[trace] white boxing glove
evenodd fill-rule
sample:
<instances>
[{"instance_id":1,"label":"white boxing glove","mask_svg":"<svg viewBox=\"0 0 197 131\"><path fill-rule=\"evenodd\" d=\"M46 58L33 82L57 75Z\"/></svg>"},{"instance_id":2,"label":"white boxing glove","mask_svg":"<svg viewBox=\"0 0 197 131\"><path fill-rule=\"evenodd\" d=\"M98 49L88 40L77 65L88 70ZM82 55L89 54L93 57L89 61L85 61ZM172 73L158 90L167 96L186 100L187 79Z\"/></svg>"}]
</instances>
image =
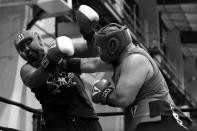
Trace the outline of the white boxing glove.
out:
<instances>
[{"instance_id":1,"label":"white boxing glove","mask_svg":"<svg viewBox=\"0 0 197 131\"><path fill-rule=\"evenodd\" d=\"M84 37L84 39L89 40L90 40L94 38L94 30L96 25L99 21L99 16L97 12L95 11L90 7L86 5L80 5L78 9L77 11L76 9L76 18L79 25L80 31L81 33Z\"/></svg>"},{"instance_id":2,"label":"white boxing glove","mask_svg":"<svg viewBox=\"0 0 197 131\"><path fill-rule=\"evenodd\" d=\"M74 46L71 39L65 36L61 36L57 38L55 39L57 40L52 41L48 46L47 44L48 49L46 53L41 62L41 67L42 67L48 71L51 72L53 72L56 66L62 64L64 58L68 58L68 57L73 55L74 53Z\"/></svg>"},{"instance_id":3,"label":"white boxing glove","mask_svg":"<svg viewBox=\"0 0 197 131\"><path fill-rule=\"evenodd\" d=\"M60 64L63 58L66 58L72 56L74 53L74 46L72 41L69 37L63 36L61 36L57 38L48 45L49 50L48 48L46 55L46 60L55 62L56 64Z\"/></svg>"},{"instance_id":4,"label":"white boxing glove","mask_svg":"<svg viewBox=\"0 0 197 131\"><path fill-rule=\"evenodd\" d=\"M63 59L65 58L78 57L80 58L89 57L93 56L95 52L94 47L96 46L92 45L88 45L85 43L73 43L72 39L66 36L61 36L57 38L48 45L48 49L49 48L46 54L46 58L49 58L47 59L56 63L56 64L60 64L62 60Z\"/></svg>"},{"instance_id":5,"label":"white boxing glove","mask_svg":"<svg viewBox=\"0 0 197 131\"><path fill-rule=\"evenodd\" d=\"M55 42L52 42L50 46L52 47L50 47L51 49L55 47L56 49L57 47L57 50L61 52L63 55L68 56L72 56L74 53L74 45L71 39L71 38L65 36L61 36L57 38L56 38Z\"/></svg>"}]
</instances>

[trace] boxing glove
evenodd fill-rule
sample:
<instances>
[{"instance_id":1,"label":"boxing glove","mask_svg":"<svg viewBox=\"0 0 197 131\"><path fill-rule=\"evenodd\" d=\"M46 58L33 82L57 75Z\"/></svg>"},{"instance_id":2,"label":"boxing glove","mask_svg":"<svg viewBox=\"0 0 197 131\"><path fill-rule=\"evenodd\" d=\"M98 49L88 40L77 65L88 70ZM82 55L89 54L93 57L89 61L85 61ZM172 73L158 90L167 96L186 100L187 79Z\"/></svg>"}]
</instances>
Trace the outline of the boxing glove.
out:
<instances>
[{"instance_id":1,"label":"boxing glove","mask_svg":"<svg viewBox=\"0 0 197 131\"><path fill-rule=\"evenodd\" d=\"M73 71L80 72L80 59L78 59L74 60L70 59L76 53L78 56L79 54L78 58L79 56L80 58L80 53L77 53L77 52L81 51L83 52L81 54L86 53L87 53L87 51L83 51L83 49L80 45L74 44L70 38L65 36L61 36L57 38L48 45L48 49L49 48L44 58L42 59L41 66L45 69L50 72L53 71L53 70L55 66L59 66L63 68L64 69L68 69L69 71ZM79 49L77 48L81 48L81 50ZM72 66L72 67L70 66L71 64ZM73 68L75 67L76 69Z\"/></svg>"},{"instance_id":2,"label":"boxing glove","mask_svg":"<svg viewBox=\"0 0 197 131\"><path fill-rule=\"evenodd\" d=\"M101 79L103 80L99 80L94 83L92 87L92 92L91 97L93 102L97 104L101 104L104 105L108 104L109 100L107 99L109 99L109 95L114 91L114 87L112 86L110 82L105 79Z\"/></svg>"},{"instance_id":3,"label":"boxing glove","mask_svg":"<svg viewBox=\"0 0 197 131\"><path fill-rule=\"evenodd\" d=\"M62 37L58 37L58 38L47 45L48 49L46 53L41 62L41 67L48 71L49 72L53 72L53 70L56 66L61 64L61 63L64 58L64 57L68 57L68 56L72 55L74 49L73 48L75 47L73 47L71 39L65 36L60 36Z\"/></svg>"},{"instance_id":4,"label":"boxing glove","mask_svg":"<svg viewBox=\"0 0 197 131\"><path fill-rule=\"evenodd\" d=\"M61 58L66 58L71 57L74 53L74 45L72 41L69 37L63 36L61 36L57 38L48 45L49 48L46 54L46 57L50 60L56 63L56 64L61 63L59 62L63 59Z\"/></svg>"},{"instance_id":5,"label":"boxing glove","mask_svg":"<svg viewBox=\"0 0 197 131\"><path fill-rule=\"evenodd\" d=\"M15 47L17 51L22 58L27 61L34 61L40 58L39 57L39 56L44 53L43 43L40 35L36 32L32 30L26 30L22 31L20 34L19 33L16 37L14 41Z\"/></svg>"},{"instance_id":6,"label":"boxing glove","mask_svg":"<svg viewBox=\"0 0 197 131\"><path fill-rule=\"evenodd\" d=\"M48 58L47 58L46 54L41 61L40 66L44 69L50 73L54 72L54 70L57 65L56 63Z\"/></svg>"},{"instance_id":7,"label":"boxing glove","mask_svg":"<svg viewBox=\"0 0 197 131\"><path fill-rule=\"evenodd\" d=\"M73 42L69 37L63 36L59 36L61 37L56 38L56 40L55 40L48 45L49 48L47 52L47 57L51 60L52 60L57 63L58 63L61 58L79 57L80 58L94 57L97 56L98 52L98 51L97 47L93 44L81 43L73 43Z\"/></svg>"},{"instance_id":8,"label":"boxing glove","mask_svg":"<svg viewBox=\"0 0 197 131\"><path fill-rule=\"evenodd\" d=\"M95 11L90 7L86 5L80 5L78 9L76 11L76 19L79 25L79 27L80 31L84 38L84 39L89 40L95 39L94 38L94 34L95 34L94 30L96 25L99 21L99 16L96 11Z\"/></svg>"}]
</instances>

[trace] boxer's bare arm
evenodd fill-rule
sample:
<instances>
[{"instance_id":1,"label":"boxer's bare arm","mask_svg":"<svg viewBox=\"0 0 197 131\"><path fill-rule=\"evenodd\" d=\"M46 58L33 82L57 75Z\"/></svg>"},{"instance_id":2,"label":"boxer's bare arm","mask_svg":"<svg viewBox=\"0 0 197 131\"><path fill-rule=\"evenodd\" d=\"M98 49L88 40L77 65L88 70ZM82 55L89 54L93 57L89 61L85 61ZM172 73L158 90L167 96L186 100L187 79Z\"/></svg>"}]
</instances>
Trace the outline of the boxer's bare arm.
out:
<instances>
[{"instance_id":1,"label":"boxer's bare arm","mask_svg":"<svg viewBox=\"0 0 197 131\"><path fill-rule=\"evenodd\" d=\"M135 98L145 81L151 78L153 74L153 68L151 64L148 60L148 59L143 56L138 54L134 54L126 58L121 65L121 72L120 77L114 91L110 95L110 103L113 105L120 107L126 107L134 102Z\"/></svg>"},{"instance_id":2,"label":"boxer's bare arm","mask_svg":"<svg viewBox=\"0 0 197 131\"><path fill-rule=\"evenodd\" d=\"M108 64L104 62L99 58L101 57L97 57L93 58L82 58L81 61L81 66L80 64L81 68L81 72L83 73L87 73L102 72L109 72L113 71L113 68L111 64Z\"/></svg>"}]
</instances>

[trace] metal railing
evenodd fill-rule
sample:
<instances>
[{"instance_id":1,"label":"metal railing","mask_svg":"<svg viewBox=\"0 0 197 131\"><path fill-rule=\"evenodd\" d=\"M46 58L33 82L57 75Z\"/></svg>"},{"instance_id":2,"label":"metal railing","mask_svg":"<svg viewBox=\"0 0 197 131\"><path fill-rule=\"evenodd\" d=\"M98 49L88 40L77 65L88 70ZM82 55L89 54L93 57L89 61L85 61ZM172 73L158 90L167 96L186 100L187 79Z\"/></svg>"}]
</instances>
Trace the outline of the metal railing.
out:
<instances>
[{"instance_id":1,"label":"metal railing","mask_svg":"<svg viewBox=\"0 0 197 131\"><path fill-rule=\"evenodd\" d=\"M108 6L112 9L108 11L112 12L111 13L116 15L117 18L118 16L118 21L122 24L124 24L128 26L128 27L135 36L134 35L134 39L136 37L138 41L146 45L147 41L147 36L145 28L145 26L140 20L137 16L135 12L134 13L125 1L121 1L123 2L123 5L119 5L124 7L123 9L122 7L121 14L120 13L117 9L116 10L114 5L111 1L107 0L104 0L104 3L103 4ZM116 4L118 4L117 2Z\"/></svg>"}]
</instances>

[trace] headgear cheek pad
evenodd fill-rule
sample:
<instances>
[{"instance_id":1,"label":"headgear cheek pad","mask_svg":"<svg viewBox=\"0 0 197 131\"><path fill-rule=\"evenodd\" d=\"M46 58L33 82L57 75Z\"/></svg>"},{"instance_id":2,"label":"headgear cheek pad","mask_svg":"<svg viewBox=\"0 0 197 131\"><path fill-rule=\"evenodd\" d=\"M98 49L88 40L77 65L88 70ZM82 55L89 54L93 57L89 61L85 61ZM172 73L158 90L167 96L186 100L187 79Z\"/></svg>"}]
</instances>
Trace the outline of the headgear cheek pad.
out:
<instances>
[{"instance_id":1,"label":"headgear cheek pad","mask_svg":"<svg viewBox=\"0 0 197 131\"><path fill-rule=\"evenodd\" d=\"M126 46L132 42L132 38L131 38L129 30L126 26L123 26L113 23L102 28L96 33L95 37L95 41L96 45L100 47L100 58L104 61L108 63L112 63L117 60L122 52L126 47Z\"/></svg>"},{"instance_id":2,"label":"headgear cheek pad","mask_svg":"<svg viewBox=\"0 0 197 131\"><path fill-rule=\"evenodd\" d=\"M18 35L16 37L14 41L16 49L19 54L23 59L27 61L31 61L31 60L36 58L37 56L38 58L39 53L44 51L42 42L41 37L38 33L31 30L26 30L24 31ZM27 49L28 47L28 51Z\"/></svg>"}]
</instances>

